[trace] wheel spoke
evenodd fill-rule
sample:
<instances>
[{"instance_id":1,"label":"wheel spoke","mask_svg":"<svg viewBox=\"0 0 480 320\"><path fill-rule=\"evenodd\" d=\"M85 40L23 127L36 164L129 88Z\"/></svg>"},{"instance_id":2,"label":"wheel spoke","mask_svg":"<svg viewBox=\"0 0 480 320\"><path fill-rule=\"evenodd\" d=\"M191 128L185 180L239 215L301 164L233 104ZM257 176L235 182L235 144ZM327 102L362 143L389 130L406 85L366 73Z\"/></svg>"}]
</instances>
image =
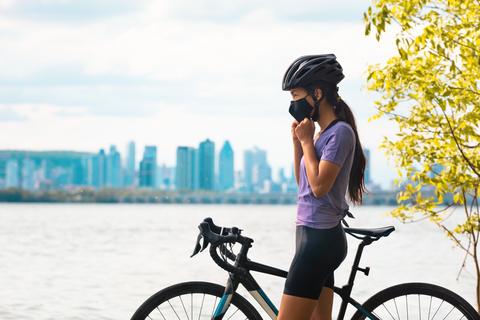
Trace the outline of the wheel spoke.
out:
<instances>
[{"instance_id":1,"label":"wheel spoke","mask_svg":"<svg viewBox=\"0 0 480 320\"><path fill-rule=\"evenodd\" d=\"M377 318L382 319L382 317L381 317L373 311L372 312Z\"/></svg>"},{"instance_id":2,"label":"wheel spoke","mask_svg":"<svg viewBox=\"0 0 480 320\"><path fill-rule=\"evenodd\" d=\"M440 307L444 301L443 299L436 311L434 315L433 315L431 320L433 320L433 319L438 311Z\"/></svg>"},{"instance_id":3,"label":"wheel spoke","mask_svg":"<svg viewBox=\"0 0 480 320\"><path fill-rule=\"evenodd\" d=\"M198 320L200 319L201 313L203 306L205 295L206 294L203 294L202 303L199 314Z\"/></svg>"},{"instance_id":4,"label":"wheel spoke","mask_svg":"<svg viewBox=\"0 0 480 320\"><path fill-rule=\"evenodd\" d=\"M187 317L187 320L190 320L190 317L189 319L188 314L185 307L182 299L181 296L178 296L180 300L183 307L185 313Z\"/></svg>"},{"instance_id":5,"label":"wheel spoke","mask_svg":"<svg viewBox=\"0 0 480 320\"><path fill-rule=\"evenodd\" d=\"M420 319L418 320L421 320L421 315L420 300L420 294L418 294L418 298L419 312L419 317Z\"/></svg>"},{"instance_id":6,"label":"wheel spoke","mask_svg":"<svg viewBox=\"0 0 480 320\"><path fill-rule=\"evenodd\" d=\"M173 307L170 303L170 300L167 300L168 303L172 309L179 320L181 320Z\"/></svg>"},{"instance_id":7,"label":"wheel spoke","mask_svg":"<svg viewBox=\"0 0 480 320\"><path fill-rule=\"evenodd\" d=\"M408 320L408 295L405 295L406 301L406 305L407 319Z\"/></svg>"},{"instance_id":8,"label":"wheel spoke","mask_svg":"<svg viewBox=\"0 0 480 320\"><path fill-rule=\"evenodd\" d=\"M227 320L231 318L239 309L237 308L227 319Z\"/></svg>"},{"instance_id":9,"label":"wheel spoke","mask_svg":"<svg viewBox=\"0 0 480 320\"><path fill-rule=\"evenodd\" d=\"M430 316L429 318L430 315L431 305L432 300L432 296L430 296L430 301L428 315L427 319L430 320Z\"/></svg>"},{"instance_id":10,"label":"wheel spoke","mask_svg":"<svg viewBox=\"0 0 480 320\"><path fill-rule=\"evenodd\" d=\"M396 302L395 298L394 297L394 302L397 315L399 320L401 320L399 314Z\"/></svg>"},{"instance_id":11,"label":"wheel spoke","mask_svg":"<svg viewBox=\"0 0 480 320\"><path fill-rule=\"evenodd\" d=\"M452 308L446 315L442 320L445 320L448 315L449 313L450 315L450 313L455 307L456 306L452 306Z\"/></svg>"},{"instance_id":12,"label":"wheel spoke","mask_svg":"<svg viewBox=\"0 0 480 320\"><path fill-rule=\"evenodd\" d=\"M163 314L157 306L156 308L159 312L164 320L166 320ZM151 319L150 316L149 318Z\"/></svg>"},{"instance_id":13,"label":"wheel spoke","mask_svg":"<svg viewBox=\"0 0 480 320\"><path fill-rule=\"evenodd\" d=\"M392 318L394 320L396 320L385 306L382 302L382 305Z\"/></svg>"}]
</instances>

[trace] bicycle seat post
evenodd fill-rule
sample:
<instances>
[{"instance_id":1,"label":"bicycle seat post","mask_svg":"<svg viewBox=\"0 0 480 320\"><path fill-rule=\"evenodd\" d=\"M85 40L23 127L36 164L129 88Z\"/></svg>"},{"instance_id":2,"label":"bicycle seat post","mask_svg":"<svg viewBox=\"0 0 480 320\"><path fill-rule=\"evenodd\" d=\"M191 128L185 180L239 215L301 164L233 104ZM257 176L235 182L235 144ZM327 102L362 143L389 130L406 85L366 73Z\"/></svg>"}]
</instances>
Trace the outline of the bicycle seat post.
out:
<instances>
[{"instance_id":1,"label":"bicycle seat post","mask_svg":"<svg viewBox=\"0 0 480 320\"><path fill-rule=\"evenodd\" d=\"M355 277L357 271L362 271L368 276L369 271L369 267L364 268L359 268L359 264L361 256L363 252L363 248L367 245L371 244L374 240L367 236L358 244L357 250L351 270L349 278L348 283L341 288L346 296L350 296L352 291ZM343 319L346 311L347 303L345 300L343 300L338 315L338 319Z\"/></svg>"}]
</instances>

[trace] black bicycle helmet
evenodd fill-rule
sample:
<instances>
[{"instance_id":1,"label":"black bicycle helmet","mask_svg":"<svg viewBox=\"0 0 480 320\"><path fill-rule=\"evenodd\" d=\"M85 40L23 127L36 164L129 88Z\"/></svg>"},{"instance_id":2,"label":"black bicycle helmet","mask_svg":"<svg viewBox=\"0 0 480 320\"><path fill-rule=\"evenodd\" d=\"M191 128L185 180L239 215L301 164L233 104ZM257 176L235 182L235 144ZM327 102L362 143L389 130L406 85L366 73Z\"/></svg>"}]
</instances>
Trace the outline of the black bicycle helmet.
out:
<instances>
[{"instance_id":1,"label":"black bicycle helmet","mask_svg":"<svg viewBox=\"0 0 480 320\"><path fill-rule=\"evenodd\" d=\"M308 55L297 58L288 68L284 75L282 83L282 90L289 90L295 87L305 87L319 81L324 81L336 85L345 77L341 66L337 60L335 54L321 54L319 55Z\"/></svg>"}]
</instances>

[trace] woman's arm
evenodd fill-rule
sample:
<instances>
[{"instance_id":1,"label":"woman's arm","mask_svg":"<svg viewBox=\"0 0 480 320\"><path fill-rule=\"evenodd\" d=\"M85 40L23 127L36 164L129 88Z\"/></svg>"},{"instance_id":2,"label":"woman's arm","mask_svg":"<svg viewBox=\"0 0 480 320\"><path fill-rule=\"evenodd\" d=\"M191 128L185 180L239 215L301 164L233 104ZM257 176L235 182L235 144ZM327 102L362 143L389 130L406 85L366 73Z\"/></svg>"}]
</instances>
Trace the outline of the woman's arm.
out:
<instances>
[{"instance_id":1,"label":"woman's arm","mask_svg":"<svg viewBox=\"0 0 480 320\"><path fill-rule=\"evenodd\" d=\"M323 160L318 160L315 150L313 140L309 141L306 141L301 144L304 154L304 161L306 169L308 181L314 195L314 196L318 198L329 192L335 181L341 168L341 166L330 161Z\"/></svg>"},{"instance_id":2,"label":"woman's arm","mask_svg":"<svg viewBox=\"0 0 480 320\"><path fill-rule=\"evenodd\" d=\"M293 139L294 159L294 172L297 184L297 186L299 185L300 169L300 164L301 158L303 154L302 146L299 140L297 139Z\"/></svg>"},{"instance_id":3,"label":"woman's arm","mask_svg":"<svg viewBox=\"0 0 480 320\"><path fill-rule=\"evenodd\" d=\"M338 128L336 132L329 138L322 150L321 160L317 158L317 153L315 149L315 145L312 139L303 139L301 143L304 155L304 161L307 173L307 177L313 193L315 197L320 197L329 192L333 185L345 161L350 154L354 152L355 146L355 136L346 128Z\"/></svg>"}]
</instances>

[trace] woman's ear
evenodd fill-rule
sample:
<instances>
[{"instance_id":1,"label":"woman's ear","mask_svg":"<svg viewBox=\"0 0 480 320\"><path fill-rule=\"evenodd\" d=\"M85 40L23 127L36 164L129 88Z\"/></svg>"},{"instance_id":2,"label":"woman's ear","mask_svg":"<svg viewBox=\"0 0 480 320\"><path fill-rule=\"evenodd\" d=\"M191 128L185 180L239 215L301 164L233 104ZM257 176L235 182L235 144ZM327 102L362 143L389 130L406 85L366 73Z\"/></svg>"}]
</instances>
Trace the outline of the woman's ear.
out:
<instances>
[{"instance_id":1,"label":"woman's ear","mask_svg":"<svg viewBox=\"0 0 480 320\"><path fill-rule=\"evenodd\" d=\"M315 91L314 92L317 99L318 100L320 100L322 97L323 93L321 89L319 88L315 88Z\"/></svg>"}]
</instances>

